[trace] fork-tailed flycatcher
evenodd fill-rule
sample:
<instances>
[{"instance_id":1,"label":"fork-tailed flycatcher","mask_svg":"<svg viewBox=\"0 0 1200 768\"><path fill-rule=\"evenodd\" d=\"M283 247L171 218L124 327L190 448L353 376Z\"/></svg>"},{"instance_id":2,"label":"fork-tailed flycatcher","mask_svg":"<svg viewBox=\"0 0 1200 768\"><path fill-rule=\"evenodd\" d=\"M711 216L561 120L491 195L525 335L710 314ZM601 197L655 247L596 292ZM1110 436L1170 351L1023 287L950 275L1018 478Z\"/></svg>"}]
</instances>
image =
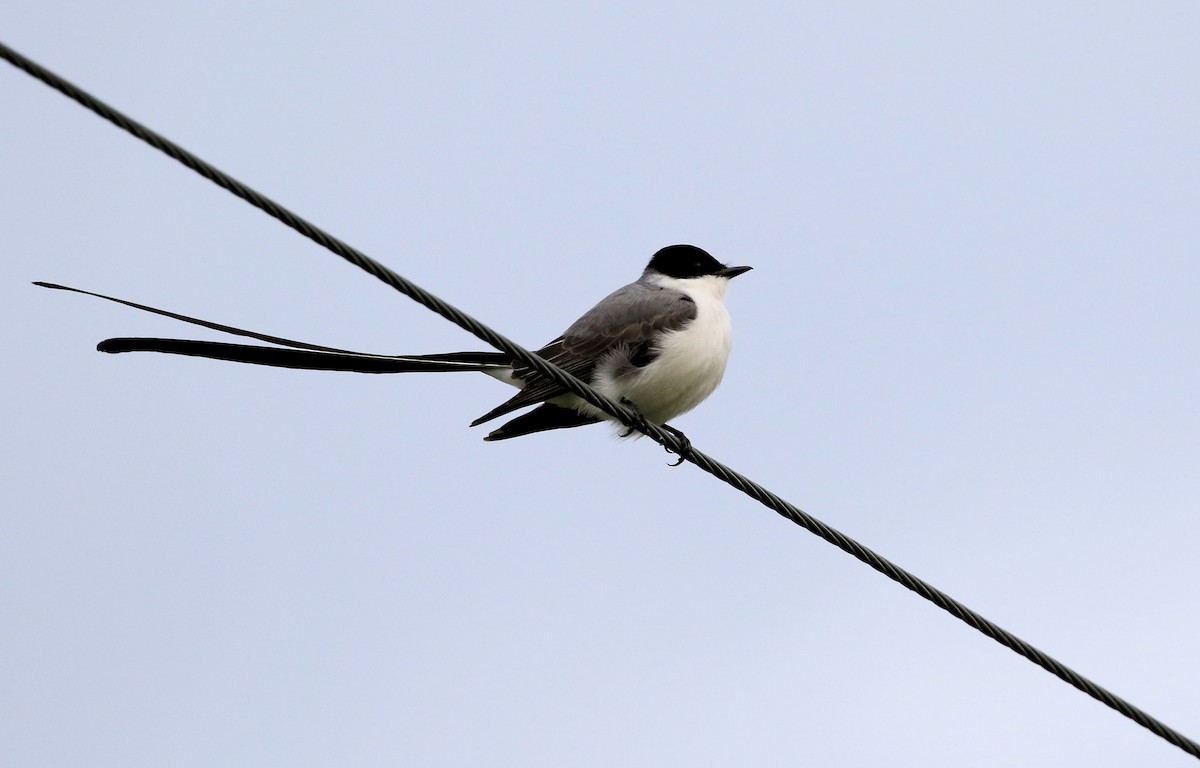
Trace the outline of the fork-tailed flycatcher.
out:
<instances>
[{"instance_id":1,"label":"fork-tailed flycatcher","mask_svg":"<svg viewBox=\"0 0 1200 768\"><path fill-rule=\"evenodd\" d=\"M607 296L536 354L583 380L609 398L632 407L645 420L660 425L696 407L712 393L722 380L731 348L732 331L724 299L729 280L751 269L748 265L728 267L697 246L675 245L658 250L638 279ZM282 345L272 347L192 340L151 338L114 338L99 342L98 350L106 352L152 351L290 368L381 373L479 371L520 389L513 397L472 422L472 427L531 405L541 405L493 430L484 440L495 441L547 430L580 426L614 418L504 352L466 352L404 356L374 355L318 346L246 331L64 286L39 282L41 286L84 293L210 328Z\"/></svg>"}]
</instances>

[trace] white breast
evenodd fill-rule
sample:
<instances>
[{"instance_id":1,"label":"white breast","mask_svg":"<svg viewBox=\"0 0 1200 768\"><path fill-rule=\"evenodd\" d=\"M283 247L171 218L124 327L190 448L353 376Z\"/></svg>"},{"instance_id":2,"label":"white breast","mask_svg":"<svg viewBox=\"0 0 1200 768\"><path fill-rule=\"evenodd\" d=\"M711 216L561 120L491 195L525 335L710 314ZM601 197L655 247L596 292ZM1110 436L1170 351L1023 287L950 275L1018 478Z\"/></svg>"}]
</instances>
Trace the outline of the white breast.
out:
<instances>
[{"instance_id":1,"label":"white breast","mask_svg":"<svg viewBox=\"0 0 1200 768\"><path fill-rule=\"evenodd\" d=\"M730 318L723 301L728 282L727 278L711 276L686 280L661 278L662 287L682 290L696 302L697 316L683 330L668 332L660 344L658 357L631 377L601 384L601 392L614 399L627 398L635 403L643 415L651 422L661 424L693 409L707 398L721 383L732 346L732 332Z\"/></svg>"}]
</instances>

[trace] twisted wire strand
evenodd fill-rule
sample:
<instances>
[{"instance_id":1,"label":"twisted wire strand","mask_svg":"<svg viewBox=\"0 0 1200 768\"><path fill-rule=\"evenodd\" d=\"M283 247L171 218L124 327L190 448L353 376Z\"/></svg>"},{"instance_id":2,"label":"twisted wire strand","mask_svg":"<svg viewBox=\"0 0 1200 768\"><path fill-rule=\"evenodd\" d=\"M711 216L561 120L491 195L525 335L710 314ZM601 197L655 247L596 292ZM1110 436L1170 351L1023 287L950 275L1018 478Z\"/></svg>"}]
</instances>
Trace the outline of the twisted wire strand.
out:
<instances>
[{"instance_id":1,"label":"twisted wire strand","mask_svg":"<svg viewBox=\"0 0 1200 768\"><path fill-rule=\"evenodd\" d=\"M0 57L179 162L489 344L523 362L630 427L634 427L703 470L835 546L1088 695L1193 756L1200 758L1200 744L1087 678L938 589L727 466L689 446L668 431L640 419L635 412L599 394L587 384L541 358L265 196L0 42Z\"/></svg>"}]
</instances>

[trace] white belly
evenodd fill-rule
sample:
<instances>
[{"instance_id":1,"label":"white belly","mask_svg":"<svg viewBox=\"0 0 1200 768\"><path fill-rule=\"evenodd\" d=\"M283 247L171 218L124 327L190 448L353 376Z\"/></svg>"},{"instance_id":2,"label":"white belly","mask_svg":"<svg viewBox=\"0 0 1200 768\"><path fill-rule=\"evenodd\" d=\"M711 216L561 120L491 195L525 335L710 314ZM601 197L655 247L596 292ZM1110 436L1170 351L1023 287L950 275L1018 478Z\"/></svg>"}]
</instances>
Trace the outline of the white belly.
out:
<instances>
[{"instance_id":1,"label":"white belly","mask_svg":"<svg viewBox=\"0 0 1200 768\"><path fill-rule=\"evenodd\" d=\"M623 397L633 402L646 419L657 424L661 424L693 409L707 398L719 385L723 377L732 346L732 332L729 314L723 302L726 279L711 278L711 285L705 283L689 292L697 306L697 317L682 330L667 333L658 346L659 354L649 365L613 379L597 382L602 393L617 401Z\"/></svg>"}]
</instances>

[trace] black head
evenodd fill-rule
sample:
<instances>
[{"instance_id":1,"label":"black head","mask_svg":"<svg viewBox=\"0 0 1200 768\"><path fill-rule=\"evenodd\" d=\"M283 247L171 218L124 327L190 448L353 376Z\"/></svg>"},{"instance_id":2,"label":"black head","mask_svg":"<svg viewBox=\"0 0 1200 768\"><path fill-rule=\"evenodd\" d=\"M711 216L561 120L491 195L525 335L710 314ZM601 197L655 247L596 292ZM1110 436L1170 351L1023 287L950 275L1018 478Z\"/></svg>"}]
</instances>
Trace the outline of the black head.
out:
<instances>
[{"instance_id":1,"label":"black head","mask_svg":"<svg viewBox=\"0 0 1200 768\"><path fill-rule=\"evenodd\" d=\"M718 276L731 278L752 268L749 267L729 267L719 262L704 250L691 245L680 244L665 247L658 251L649 262L647 269L656 271L673 278L689 278L707 276Z\"/></svg>"}]
</instances>

